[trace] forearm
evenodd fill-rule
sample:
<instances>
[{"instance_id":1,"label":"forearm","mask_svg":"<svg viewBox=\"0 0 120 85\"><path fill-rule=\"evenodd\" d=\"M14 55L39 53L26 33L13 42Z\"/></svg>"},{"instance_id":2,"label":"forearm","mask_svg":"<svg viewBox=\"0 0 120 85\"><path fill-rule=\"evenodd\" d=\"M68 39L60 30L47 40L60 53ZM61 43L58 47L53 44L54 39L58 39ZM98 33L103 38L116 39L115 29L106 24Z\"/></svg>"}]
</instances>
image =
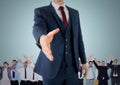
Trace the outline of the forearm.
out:
<instances>
[{"instance_id":1,"label":"forearm","mask_svg":"<svg viewBox=\"0 0 120 85\"><path fill-rule=\"evenodd\" d=\"M93 62L96 68L98 68L98 66L96 62L95 61L94 59Z\"/></svg>"},{"instance_id":2,"label":"forearm","mask_svg":"<svg viewBox=\"0 0 120 85\"><path fill-rule=\"evenodd\" d=\"M40 9L35 9L34 16L34 22L33 31L33 35L36 41L37 45L40 45L39 41L41 36L44 35L48 34L47 33L47 29L45 21L42 16L39 10Z\"/></svg>"},{"instance_id":3,"label":"forearm","mask_svg":"<svg viewBox=\"0 0 120 85\"><path fill-rule=\"evenodd\" d=\"M107 63L107 67L109 68L112 68L112 65L113 61L111 59L110 63Z\"/></svg>"}]
</instances>

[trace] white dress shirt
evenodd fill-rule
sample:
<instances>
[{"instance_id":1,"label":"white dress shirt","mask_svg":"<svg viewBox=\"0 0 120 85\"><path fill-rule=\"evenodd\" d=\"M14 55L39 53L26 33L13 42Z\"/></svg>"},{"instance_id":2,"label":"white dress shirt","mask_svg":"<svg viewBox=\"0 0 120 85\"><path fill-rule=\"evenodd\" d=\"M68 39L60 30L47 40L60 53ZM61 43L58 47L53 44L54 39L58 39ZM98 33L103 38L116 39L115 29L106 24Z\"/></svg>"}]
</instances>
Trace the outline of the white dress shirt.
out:
<instances>
[{"instance_id":1,"label":"white dress shirt","mask_svg":"<svg viewBox=\"0 0 120 85\"><path fill-rule=\"evenodd\" d=\"M3 73L3 78L1 79L5 80L9 80L7 68L4 68Z\"/></svg>"},{"instance_id":2,"label":"white dress shirt","mask_svg":"<svg viewBox=\"0 0 120 85\"><path fill-rule=\"evenodd\" d=\"M55 3L52 1L52 5L54 8L57 14L62 21L64 21L62 19L62 15L59 9L60 5L59 5ZM69 22L69 12L66 6L65 5L64 3L63 5L60 6L63 6L64 7L64 11L66 16L67 22Z\"/></svg>"},{"instance_id":3,"label":"white dress shirt","mask_svg":"<svg viewBox=\"0 0 120 85\"><path fill-rule=\"evenodd\" d=\"M28 80L32 80L33 76L32 78L33 75L32 72L33 74L33 69L29 67L26 68L26 74L27 78L25 78L25 68L23 67L24 68L17 69L17 73L18 71L20 74L20 79L23 80L27 81Z\"/></svg>"},{"instance_id":4,"label":"white dress shirt","mask_svg":"<svg viewBox=\"0 0 120 85\"><path fill-rule=\"evenodd\" d=\"M88 73L87 74L86 79L94 79L94 74L96 73L93 73L94 68L93 67L89 67L88 69Z\"/></svg>"},{"instance_id":5,"label":"white dress shirt","mask_svg":"<svg viewBox=\"0 0 120 85\"><path fill-rule=\"evenodd\" d=\"M13 72L15 71L11 70L11 80L19 80L19 76L18 72L15 72L15 77L13 79Z\"/></svg>"},{"instance_id":6,"label":"white dress shirt","mask_svg":"<svg viewBox=\"0 0 120 85\"><path fill-rule=\"evenodd\" d=\"M34 80L33 79L31 80L30 81L43 81L43 80L42 76L36 73L34 73ZM33 76L31 77L33 78Z\"/></svg>"},{"instance_id":7,"label":"white dress shirt","mask_svg":"<svg viewBox=\"0 0 120 85\"><path fill-rule=\"evenodd\" d=\"M12 70L11 71L11 80L19 80L19 73ZM14 70L21 68L17 65L14 66L9 68L16 69ZM13 72L15 72L14 79L13 76Z\"/></svg>"},{"instance_id":8,"label":"white dress shirt","mask_svg":"<svg viewBox=\"0 0 120 85\"><path fill-rule=\"evenodd\" d=\"M10 85L10 81L8 76L8 72L7 68L4 68L3 72L3 76L1 80L1 84L0 85Z\"/></svg>"}]
</instances>

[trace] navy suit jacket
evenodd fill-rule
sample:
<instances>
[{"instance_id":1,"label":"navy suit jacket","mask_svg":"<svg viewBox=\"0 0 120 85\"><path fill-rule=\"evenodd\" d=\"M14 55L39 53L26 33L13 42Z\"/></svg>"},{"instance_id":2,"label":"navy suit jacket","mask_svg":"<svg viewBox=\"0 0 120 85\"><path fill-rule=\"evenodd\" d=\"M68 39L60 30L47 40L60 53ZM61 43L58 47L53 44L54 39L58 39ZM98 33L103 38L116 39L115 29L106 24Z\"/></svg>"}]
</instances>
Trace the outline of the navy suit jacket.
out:
<instances>
[{"instance_id":1,"label":"navy suit jacket","mask_svg":"<svg viewBox=\"0 0 120 85\"><path fill-rule=\"evenodd\" d=\"M51 62L41 50L38 58L36 63L34 71L39 74L43 76L43 78L47 78L50 79L54 78L57 74L59 70L62 60L64 56L64 52L65 40L62 30L64 27L62 26L64 26L62 22L56 13L54 8L50 3L50 5L38 8L35 9L34 22L35 22L33 28L33 34L38 46L41 48L41 46L39 44L39 39L41 35L44 35L53 30L57 28L59 28L61 31L57 33L54 37L53 41L51 43L51 49L54 57L54 61ZM82 37L81 29L80 26L79 15L78 11L69 7L67 7L69 11L70 18L71 18L72 27L72 31L73 37L72 35L73 44L74 54L77 70L79 67L79 62L78 58L80 57L83 64L87 63L86 62L86 58L85 55L83 42Z\"/></svg>"}]
</instances>

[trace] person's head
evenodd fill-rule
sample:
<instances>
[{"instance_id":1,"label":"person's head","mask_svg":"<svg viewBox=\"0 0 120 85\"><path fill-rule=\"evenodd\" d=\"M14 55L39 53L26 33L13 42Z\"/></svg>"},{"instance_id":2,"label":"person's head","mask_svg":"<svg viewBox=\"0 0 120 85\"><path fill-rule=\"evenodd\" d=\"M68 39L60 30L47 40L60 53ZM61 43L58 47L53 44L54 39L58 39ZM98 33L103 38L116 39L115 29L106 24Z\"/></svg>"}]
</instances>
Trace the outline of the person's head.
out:
<instances>
[{"instance_id":1,"label":"person's head","mask_svg":"<svg viewBox=\"0 0 120 85\"><path fill-rule=\"evenodd\" d=\"M53 0L51 1L58 2L63 2L65 0Z\"/></svg>"},{"instance_id":2,"label":"person's head","mask_svg":"<svg viewBox=\"0 0 120 85\"><path fill-rule=\"evenodd\" d=\"M104 60L103 62L102 60L102 66L105 66L106 65Z\"/></svg>"},{"instance_id":3,"label":"person's head","mask_svg":"<svg viewBox=\"0 0 120 85\"><path fill-rule=\"evenodd\" d=\"M89 67L92 67L93 66L93 62L91 61L88 62Z\"/></svg>"},{"instance_id":4,"label":"person's head","mask_svg":"<svg viewBox=\"0 0 120 85\"><path fill-rule=\"evenodd\" d=\"M9 65L7 61L6 60L3 64L5 69L6 68L9 66Z\"/></svg>"},{"instance_id":5,"label":"person's head","mask_svg":"<svg viewBox=\"0 0 120 85\"><path fill-rule=\"evenodd\" d=\"M118 59L114 59L114 64L118 64Z\"/></svg>"},{"instance_id":6,"label":"person's head","mask_svg":"<svg viewBox=\"0 0 120 85\"><path fill-rule=\"evenodd\" d=\"M28 62L26 60L24 63L24 67L27 68L28 64Z\"/></svg>"},{"instance_id":7,"label":"person's head","mask_svg":"<svg viewBox=\"0 0 120 85\"><path fill-rule=\"evenodd\" d=\"M64 2L64 0L52 0L54 3L59 4L63 4Z\"/></svg>"},{"instance_id":8,"label":"person's head","mask_svg":"<svg viewBox=\"0 0 120 85\"><path fill-rule=\"evenodd\" d=\"M17 60L12 60L12 66L13 66L17 64Z\"/></svg>"}]
</instances>

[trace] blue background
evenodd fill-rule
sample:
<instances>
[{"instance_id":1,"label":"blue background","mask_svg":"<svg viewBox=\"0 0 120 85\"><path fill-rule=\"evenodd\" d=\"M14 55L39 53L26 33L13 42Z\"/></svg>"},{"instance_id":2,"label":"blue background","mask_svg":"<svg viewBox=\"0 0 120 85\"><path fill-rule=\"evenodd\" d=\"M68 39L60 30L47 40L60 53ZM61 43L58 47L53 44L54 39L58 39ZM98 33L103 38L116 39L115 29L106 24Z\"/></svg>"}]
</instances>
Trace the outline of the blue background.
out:
<instances>
[{"instance_id":1,"label":"blue background","mask_svg":"<svg viewBox=\"0 0 120 85\"><path fill-rule=\"evenodd\" d=\"M120 52L120 44L119 46L120 40L119 36L120 30L120 10L119 12L120 6L120 0L65 0L65 3L69 6L74 8L78 10L80 14L80 18L83 36L85 47L87 57L88 56L92 54L93 54L99 59L103 60L108 56L115 56L119 58ZM34 13L34 9L45 5L49 5L50 1L51 0L0 0L0 60L3 61L9 59L11 60L12 58L17 57L22 58L23 55L33 56L34 57L33 60L35 61L37 57L39 50L35 44L35 41L32 34L32 30Z\"/></svg>"}]
</instances>

